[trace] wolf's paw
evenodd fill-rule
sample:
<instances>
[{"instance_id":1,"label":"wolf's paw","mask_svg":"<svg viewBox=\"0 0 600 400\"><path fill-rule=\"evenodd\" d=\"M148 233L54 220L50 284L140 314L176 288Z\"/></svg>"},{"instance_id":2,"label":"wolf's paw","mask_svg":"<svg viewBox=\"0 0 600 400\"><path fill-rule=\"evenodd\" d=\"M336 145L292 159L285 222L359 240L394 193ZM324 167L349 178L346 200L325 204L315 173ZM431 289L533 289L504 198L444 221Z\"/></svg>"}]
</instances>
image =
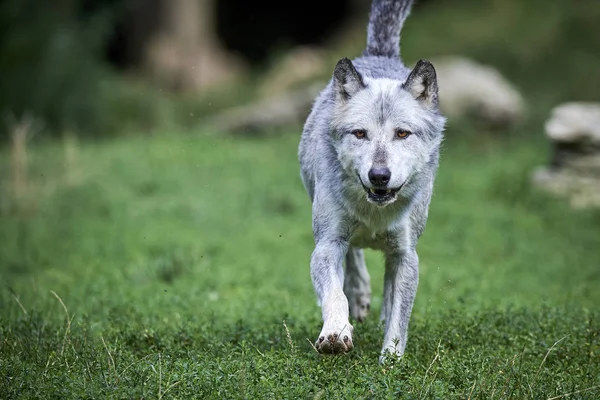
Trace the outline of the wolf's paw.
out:
<instances>
[{"instance_id":1,"label":"wolf's paw","mask_svg":"<svg viewBox=\"0 0 600 400\"><path fill-rule=\"evenodd\" d=\"M348 296L350 314L352 318L353 318L360 322L364 322L369 313L370 309L370 294L366 293L354 293L350 296Z\"/></svg>"},{"instance_id":2,"label":"wolf's paw","mask_svg":"<svg viewBox=\"0 0 600 400\"><path fill-rule=\"evenodd\" d=\"M348 352L353 349L352 335L353 327L348 323L339 330L333 329L328 329L324 328L315 344L316 349L321 353L332 353L336 354Z\"/></svg>"},{"instance_id":3,"label":"wolf's paw","mask_svg":"<svg viewBox=\"0 0 600 400\"><path fill-rule=\"evenodd\" d=\"M403 352L398 349L395 347L389 347L388 349L384 348L381 353L379 359L379 364L381 365L393 363L397 361L403 356Z\"/></svg>"}]
</instances>

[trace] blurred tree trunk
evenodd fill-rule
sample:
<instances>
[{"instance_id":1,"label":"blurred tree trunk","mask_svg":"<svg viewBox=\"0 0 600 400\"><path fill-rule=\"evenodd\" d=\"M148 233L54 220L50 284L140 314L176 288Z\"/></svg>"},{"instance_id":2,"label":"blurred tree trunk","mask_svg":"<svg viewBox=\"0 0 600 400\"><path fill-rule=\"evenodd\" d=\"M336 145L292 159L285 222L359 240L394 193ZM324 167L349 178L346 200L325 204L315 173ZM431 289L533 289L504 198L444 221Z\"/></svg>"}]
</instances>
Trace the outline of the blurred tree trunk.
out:
<instances>
[{"instance_id":1,"label":"blurred tree trunk","mask_svg":"<svg viewBox=\"0 0 600 400\"><path fill-rule=\"evenodd\" d=\"M226 51L219 42L215 30L214 0L159 0L162 11L157 31L146 46L144 58L145 67L158 82L165 84L171 89L178 91L195 91L204 89L211 86L230 82L243 72L244 68L241 60Z\"/></svg>"}]
</instances>

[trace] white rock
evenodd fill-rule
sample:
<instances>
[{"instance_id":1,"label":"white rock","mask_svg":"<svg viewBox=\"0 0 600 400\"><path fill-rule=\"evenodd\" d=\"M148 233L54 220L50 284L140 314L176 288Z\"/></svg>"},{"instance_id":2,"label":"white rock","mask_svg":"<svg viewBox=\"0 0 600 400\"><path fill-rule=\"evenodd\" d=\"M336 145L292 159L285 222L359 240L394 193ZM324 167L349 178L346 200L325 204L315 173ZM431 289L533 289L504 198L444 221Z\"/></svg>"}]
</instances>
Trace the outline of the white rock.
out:
<instances>
[{"instance_id":1,"label":"white rock","mask_svg":"<svg viewBox=\"0 0 600 400\"><path fill-rule=\"evenodd\" d=\"M552 140L558 142L565 142L569 143L587 141L600 144L600 103L592 103L574 102L560 105L553 109L550 119L545 124L546 135Z\"/></svg>"},{"instance_id":2,"label":"white rock","mask_svg":"<svg viewBox=\"0 0 600 400\"><path fill-rule=\"evenodd\" d=\"M219 131L230 132L255 132L263 130L270 127L302 122L308 114L315 97L322 89L326 84L323 82L317 82L303 88L277 95L245 105L235 107L225 110L208 120L208 124Z\"/></svg>"},{"instance_id":3,"label":"white rock","mask_svg":"<svg viewBox=\"0 0 600 400\"><path fill-rule=\"evenodd\" d=\"M577 208L600 207L600 178L595 178L591 176L584 176L567 171L553 169L545 167L539 167L532 173L532 181L534 185L548 192L559 196L568 198L572 207Z\"/></svg>"},{"instance_id":4,"label":"white rock","mask_svg":"<svg viewBox=\"0 0 600 400\"><path fill-rule=\"evenodd\" d=\"M519 91L499 73L496 69L462 57L454 56L448 56L432 60L437 72L440 97L440 105L442 112L451 118L455 117L474 116L494 125L508 125L521 118L525 110L525 103Z\"/></svg>"}]
</instances>

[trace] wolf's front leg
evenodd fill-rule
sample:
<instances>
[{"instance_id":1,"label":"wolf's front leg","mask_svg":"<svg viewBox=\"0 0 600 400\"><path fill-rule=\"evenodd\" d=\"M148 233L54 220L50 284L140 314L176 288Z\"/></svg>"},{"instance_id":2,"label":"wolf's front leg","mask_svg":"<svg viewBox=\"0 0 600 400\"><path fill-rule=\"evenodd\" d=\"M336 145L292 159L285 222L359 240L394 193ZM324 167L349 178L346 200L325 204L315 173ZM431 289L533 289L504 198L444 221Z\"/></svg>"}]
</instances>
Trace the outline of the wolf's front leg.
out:
<instances>
[{"instance_id":1,"label":"wolf's front leg","mask_svg":"<svg viewBox=\"0 0 600 400\"><path fill-rule=\"evenodd\" d=\"M385 332L381 361L383 361L383 353L387 350L400 356L404 353L407 337L407 333L408 325L418 284L418 257L414 248L406 251L391 251L386 254L386 263L384 291Z\"/></svg>"},{"instance_id":2,"label":"wolf's front leg","mask_svg":"<svg viewBox=\"0 0 600 400\"><path fill-rule=\"evenodd\" d=\"M316 246L311 258L311 276L315 290L322 308L323 328L315 344L318 351L325 353L341 353L349 351L353 348L352 336L353 328L349 321L349 308L348 301L343 291L343 271L342 262L348 248L348 244L345 240L338 238L321 238L317 240Z\"/></svg>"}]
</instances>

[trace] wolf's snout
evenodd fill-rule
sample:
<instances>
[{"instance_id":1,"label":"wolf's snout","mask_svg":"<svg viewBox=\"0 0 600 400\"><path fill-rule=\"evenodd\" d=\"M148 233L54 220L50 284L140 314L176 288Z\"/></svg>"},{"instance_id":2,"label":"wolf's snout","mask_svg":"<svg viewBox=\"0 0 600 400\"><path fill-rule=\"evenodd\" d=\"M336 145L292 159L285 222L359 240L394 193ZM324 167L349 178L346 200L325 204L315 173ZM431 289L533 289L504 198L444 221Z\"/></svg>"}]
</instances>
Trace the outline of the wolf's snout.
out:
<instances>
[{"instance_id":1,"label":"wolf's snout","mask_svg":"<svg viewBox=\"0 0 600 400\"><path fill-rule=\"evenodd\" d=\"M391 171L387 168L373 168L368 172L368 177L371 183L376 186L385 186L389 183L391 176Z\"/></svg>"}]
</instances>

